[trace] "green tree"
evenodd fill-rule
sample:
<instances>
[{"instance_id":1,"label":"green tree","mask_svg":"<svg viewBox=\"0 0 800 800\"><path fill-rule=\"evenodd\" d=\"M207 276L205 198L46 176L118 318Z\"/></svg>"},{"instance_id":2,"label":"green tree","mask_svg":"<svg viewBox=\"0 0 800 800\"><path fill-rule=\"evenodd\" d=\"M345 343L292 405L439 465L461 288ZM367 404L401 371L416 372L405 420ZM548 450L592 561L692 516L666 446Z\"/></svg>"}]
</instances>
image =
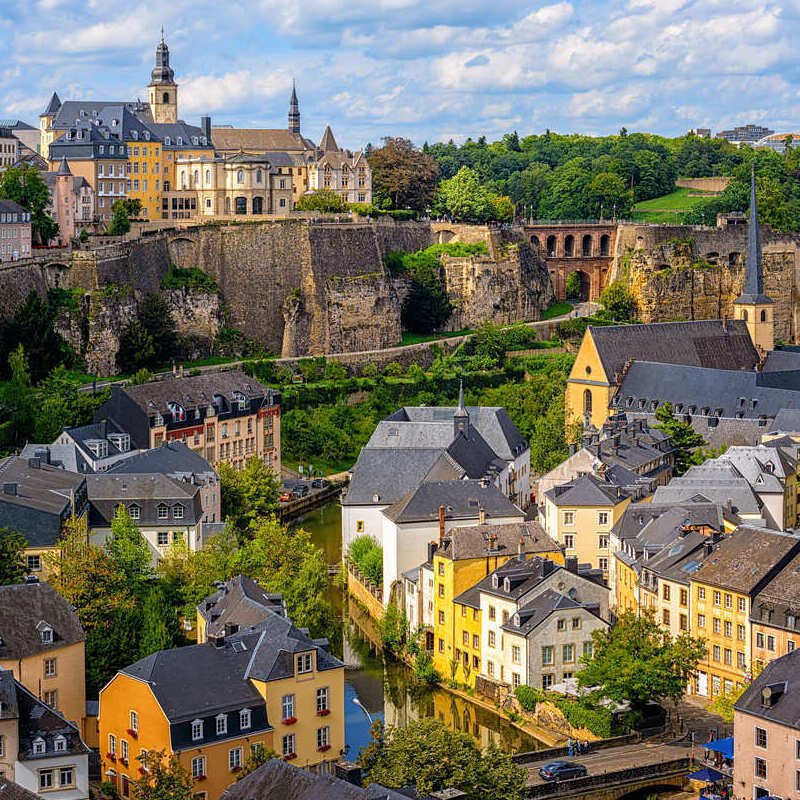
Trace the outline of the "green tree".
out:
<instances>
[{"instance_id":1,"label":"green tree","mask_svg":"<svg viewBox=\"0 0 800 800\"><path fill-rule=\"evenodd\" d=\"M163 588L157 584L150 587L145 595L142 607L141 630L139 646L139 657L143 658L155 652L171 648L179 637L175 609L168 603Z\"/></svg>"},{"instance_id":2,"label":"green tree","mask_svg":"<svg viewBox=\"0 0 800 800\"><path fill-rule=\"evenodd\" d=\"M124 505L120 503L111 522L111 533L106 542L106 550L109 556L125 577L127 586L138 596L142 595L143 584L152 577L152 559L147 541L143 536Z\"/></svg>"},{"instance_id":3,"label":"green tree","mask_svg":"<svg viewBox=\"0 0 800 800\"><path fill-rule=\"evenodd\" d=\"M490 194L489 198L491 211L490 216L491 220L499 222L509 222L513 221L515 213L515 207L513 202L509 196L503 195Z\"/></svg>"},{"instance_id":4,"label":"green tree","mask_svg":"<svg viewBox=\"0 0 800 800\"><path fill-rule=\"evenodd\" d=\"M637 310L635 301L627 286L621 281L614 281L607 286L601 294L599 300L608 315L618 321L627 321L634 318Z\"/></svg>"},{"instance_id":5,"label":"green tree","mask_svg":"<svg viewBox=\"0 0 800 800\"><path fill-rule=\"evenodd\" d=\"M578 299L581 295L581 282L579 272L572 272L567 277L565 286L567 299Z\"/></svg>"},{"instance_id":6,"label":"green tree","mask_svg":"<svg viewBox=\"0 0 800 800\"><path fill-rule=\"evenodd\" d=\"M409 636L409 622L404 613L394 603L390 603L378 623L378 627L382 642L385 648L395 654L400 654Z\"/></svg>"},{"instance_id":7,"label":"green tree","mask_svg":"<svg viewBox=\"0 0 800 800\"><path fill-rule=\"evenodd\" d=\"M339 195L331 189L325 188L321 188L304 194L295 205L295 209L301 211L313 211L323 213L342 213L346 211L346 204Z\"/></svg>"},{"instance_id":8,"label":"green tree","mask_svg":"<svg viewBox=\"0 0 800 800\"><path fill-rule=\"evenodd\" d=\"M697 463L694 454L698 449L704 447L707 443L699 433L695 432L690 424L676 418L674 413L674 409L671 403L665 402L656 409L655 416L657 422L654 427L669 436L671 445L674 449L675 463L675 475L682 475L692 464Z\"/></svg>"},{"instance_id":9,"label":"green tree","mask_svg":"<svg viewBox=\"0 0 800 800\"><path fill-rule=\"evenodd\" d=\"M0 177L0 199L6 199L14 201L31 213L31 223L33 235L38 242L45 245L58 234L58 225L45 210L50 203L50 192L38 169L30 164L25 166L8 168Z\"/></svg>"},{"instance_id":10,"label":"green tree","mask_svg":"<svg viewBox=\"0 0 800 800\"><path fill-rule=\"evenodd\" d=\"M15 584L20 583L24 580L27 570L24 558L24 551L27 546L27 542L24 536L15 531L11 531L7 528L0 528L0 585Z\"/></svg>"},{"instance_id":11,"label":"green tree","mask_svg":"<svg viewBox=\"0 0 800 800\"><path fill-rule=\"evenodd\" d=\"M112 219L106 231L107 235L116 236L123 236L130 231L131 225L125 201L119 200L112 205Z\"/></svg>"},{"instance_id":12,"label":"green tree","mask_svg":"<svg viewBox=\"0 0 800 800\"><path fill-rule=\"evenodd\" d=\"M247 460L243 469L239 471L234 470L229 464L221 464L218 470L220 476L222 509L223 517L238 531L243 535L250 524L262 518L275 514L279 508L278 498L280 485L273 471L260 458L252 457Z\"/></svg>"},{"instance_id":13,"label":"green tree","mask_svg":"<svg viewBox=\"0 0 800 800\"><path fill-rule=\"evenodd\" d=\"M584 687L598 686L602 695L618 702L629 701L633 710L641 709L648 701L670 700L677 703L685 693L688 682L695 672L698 662L707 654L704 640L684 633L675 638L657 623L652 613L639 615L627 611L610 630L593 631L593 656L584 660L584 667L578 674L579 684Z\"/></svg>"},{"instance_id":14,"label":"green tree","mask_svg":"<svg viewBox=\"0 0 800 800\"><path fill-rule=\"evenodd\" d=\"M177 756L173 754L169 756L163 751L143 751L136 759L141 762L144 774L137 782L135 795L138 800L192 800L194 793L192 778L188 771L182 767Z\"/></svg>"},{"instance_id":15,"label":"green tree","mask_svg":"<svg viewBox=\"0 0 800 800\"><path fill-rule=\"evenodd\" d=\"M524 796L527 773L523 768L514 764L511 756L492 746L483 753L469 734L448 729L440 720L423 719L411 723L404 728L373 726L373 739L361 756L361 762L371 781L393 789L414 785L419 796L426 796L432 792L450 787L465 791L468 800L521 800Z\"/></svg>"},{"instance_id":16,"label":"green tree","mask_svg":"<svg viewBox=\"0 0 800 800\"><path fill-rule=\"evenodd\" d=\"M266 749L262 744L259 743L252 746L242 769L237 775L236 780L240 780L254 771L259 767L271 759L278 757L274 751Z\"/></svg>"},{"instance_id":17,"label":"green tree","mask_svg":"<svg viewBox=\"0 0 800 800\"><path fill-rule=\"evenodd\" d=\"M140 199L136 198L126 198L117 202L122 203L129 218L130 219L138 219L142 210L142 203Z\"/></svg>"},{"instance_id":18,"label":"green tree","mask_svg":"<svg viewBox=\"0 0 800 800\"><path fill-rule=\"evenodd\" d=\"M464 222L481 223L492 218L493 211L490 193L480 182L477 173L473 170L466 166L461 168L454 177L443 181L439 185L436 202L436 207L439 213L445 214L455 220Z\"/></svg>"},{"instance_id":19,"label":"green tree","mask_svg":"<svg viewBox=\"0 0 800 800\"><path fill-rule=\"evenodd\" d=\"M588 202L593 215L599 216L602 209L603 218L613 215L617 217L628 215L633 205L633 192L628 189L624 180L618 175L608 172L604 172L594 176L588 187Z\"/></svg>"},{"instance_id":20,"label":"green tree","mask_svg":"<svg viewBox=\"0 0 800 800\"><path fill-rule=\"evenodd\" d=\"M435 159L430 155L415 148L410 140L397 137L386 137L383 147L371 150L368 155L368 161L371 170L373 191L376 203L383 208L386 204L395 209L411 209L424 212L429 206L435 190L438 171Z\"/></svg>"},{"instance_id":21,"label":"green tree","mask_svg":"<svg viewBox=\"0 0 800 800\"><path fill-rule=\"evenodd\" d=\"M137 372L154 364L155 349L152 336L138 318L133 318L124 332L120 337L119 346L116 358L117 367L122 372Z\"/></svg>"},{"instance_id":22,"label":"green tree","mask_svg":"<svg viewBox=\"0 0 800 800\"><path fill-rule=\"evenodd\" d=\"M176 350L177 333L174 320L164 295L159 292L152 292L145 295L139 306L137 317L152 339L153 345L153 366L162 366L168 364Z\"/></svg>"}]
</instances>

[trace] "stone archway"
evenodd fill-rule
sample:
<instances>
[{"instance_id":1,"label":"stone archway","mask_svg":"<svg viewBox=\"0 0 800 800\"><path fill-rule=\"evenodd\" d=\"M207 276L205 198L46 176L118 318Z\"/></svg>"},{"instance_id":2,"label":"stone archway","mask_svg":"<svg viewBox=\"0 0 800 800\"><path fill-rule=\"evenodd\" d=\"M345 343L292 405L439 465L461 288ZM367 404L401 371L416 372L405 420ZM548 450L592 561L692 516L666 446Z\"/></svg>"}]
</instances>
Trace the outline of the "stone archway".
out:
<instances>
[{"instance_id":1,"label":"stone archway","mask_svg":"<svg viewBox=\"0 0 800 800\"><path fill-rule=\"evenodd\" d=\"M578 276L580 283L580 288L579 299L583 302L589 301L591 294L591 278L589 274L582 270L576 270L574 274Z\"/></svg>"}]
</instances>

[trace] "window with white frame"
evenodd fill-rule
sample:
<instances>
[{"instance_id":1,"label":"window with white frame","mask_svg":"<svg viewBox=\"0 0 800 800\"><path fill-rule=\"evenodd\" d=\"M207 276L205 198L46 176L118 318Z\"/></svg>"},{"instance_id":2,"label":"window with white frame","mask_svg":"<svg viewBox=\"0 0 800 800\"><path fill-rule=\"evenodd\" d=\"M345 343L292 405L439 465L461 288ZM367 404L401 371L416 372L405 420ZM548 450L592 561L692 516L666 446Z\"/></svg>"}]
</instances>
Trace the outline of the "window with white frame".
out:
<instances>
[{"instance_id":1,"label":"window with white frame","mask_svg":"<svg viewBox=\"0 0 800 800\"><path fill-rule=\"evenodd\" d=\"M123 761L127 761L129 757L129 746L127 740L121 740L120 745L121 753L121 757Z\"/></svg>"},{"instance_id":2,"label":"window with white frame","mask_svg":"<svg viewBox=\"0 0 800 800\"><path fill-rule=\"evenodd\" d=\"M517 645L512 645L512 663L519 664L521 659L521 648Z\"/></svg>"},{"instance_id":3,"label":"window with white frame","mask_svg":"<svg viewBox=\"0 0 800 800\"><path fill-rule=\"evenodd\" d=\"M325 726L317 729L317 748L328 747L330 746L330 726Z\"/></svg>"},{"instance_id":4,"label":"window with white frame","mask_svg":"<svg viewBox=\"0 0 800 800\"><path fill-rule=\"evenodd\" d=\"M295 717L295 694L288 694L281 697L281 706L282 720L291 719Z\"/></svg>"},{"instance_id":5,"label":"window with white frame","mask_svg":"<svg viewBox=\"0 0 800 800\"><path fill-rule=\"evenodd\" d=\"M58 735L54 740L54 750L57 752L65 752L67 748L67 744L65 736Z\"/></svg>"},{"instance_id":6,"label":"window with white frame","mask_svg":"<svg viewBox=\"0 0 800 800\"><path fill-rule=\"evenodd\" d=\"M130 728L134 733L138 733L139 729L138 720L138 713L132 709L129 713L129 718Z\"/></svg>"},{"instance_id":7,"label":"window with white frame","mask_svg":"<svg viewBox=\"0 0 800 800\"><path fill-rule=\"evenodd\" d=\"M227 733L227 714L219 714L216 718L216 735L222 735Z\"/></svg>"},{"instance_id":8,"label":"window with white frame","mask_svg":"<svg viewBox=\"0 0 800 800\"><path fill-rule=\"evenodd\" d=\"M59 768L59 787L64 788L74 786L74 768L71 766L64 766Z\"/></svg>"},{"instance_id":9,"label":"window with white frame","mask_svg":"<svg viewBox=\"0 0 800 800\"><path fill-rule=\"evenodd\" d=\"M169 516L169 510L167 505L161 502L157 507L157 515L158 519L167 519Z\"/></svg>"},{"instance_id":10,"label":"window with white frame","mask_svg":"<svg viewBox=\"0 0 800 800\"><path fill-rule=\"evenodd\" d=\"M322 688L318 688L316 694L316 708L318 713L329 709L329 690L327 686Z\"/></svg>"},{"instance_id":11,"label":"window with white frame","mask_svg":"<svg viewBox=\"0 0 800 800\"><path fill-rule=\"evenodd\" d=\"M313 668L313 657L311 653L306 653L298 656L296 660L297 668L297 672L301 674L311 672Z\"/></svg>"},{"instance_id":12,"label":"window with white frame","mask_svg":"<svg viewBox=\"0 0 800 800\"><path fill-rule=\"evenodd\" d=\"M240 729L245 730L250 728L252 723L251 710L249 709L241 709L239 717Z\"/></svg>"},{"instance_id":13,"label":"window with white frame","mask_svg":"<svg viewBox=\"0 0 800 800\"><path fill-rule=\"evenodd\" d=\"M38 779L39 789L42 790L50 789L54 787L54 771L51 769L44 769L38 771Z\"/></svg>"},{"instance_id":14,"label":"window with white frame","mask_svg":"<svg viewBox=\"0 0 800 800\"><path fill-rule=\"evenodd\" d=\"M229 769L233 770L241 768L242 764L242 748L240 747L229 750Z\"/></svg>"},{"instance_id":15,"label":"window with white frame","mask_svg":"<svg viewBox=\"0 0 800 800\"><path fill-rule=\"evenodd\" d=\"M291 755L295 753L295 734L289 734L282 737L282 755L285 756Z\"/></svg>"},{"instance_id":16,"label":"window with white frame","mask_svg":"<svg viewBox=\"0 0 800 800\"><path fill-rule=\"evenodd\" d=\"M191 736L193 741L199 740L203 738L203 720L194 720L191 724Z\"/></svg>"},{"instance_id":17,"label":"window with white frame","mask_svg":"<svg viewBox=\"0 0 800 800\"><path fill-rule=\"evenodd\" d=\"M46 749L45 741L42 737L37 737L33 742L32 748L35 755L44 754Z\"/></svg>"},{"instance_id":18,"label":"window with white frame","mask_svg":"<svg viewBox=\"0 0 800 800\"><path fill-rule=\"evenodd\" d=\"M574 525L574 511L563 511L563 525Z\"/></svg>"},{"instance_id":19,"label":"window with white frame","mask_svg":"<svg viewBox=\"0 0 800 800\"><path fill-rule=\"evenodd\" d=\"M109 754L116 756L117 746L117 740L115 735L109 733L108 740L108 744Z\"/></svg>"},{"instance_id":20,"label":"window with white frame","mask_svg":"<svg viewBox=\"0 0 800 800\"><path fill-rule=\"evenodd\" d=\"M191 765L192 777L195 778L205 775L205 756L197 756L192 759Z\"/></svg>"}]
</instances>

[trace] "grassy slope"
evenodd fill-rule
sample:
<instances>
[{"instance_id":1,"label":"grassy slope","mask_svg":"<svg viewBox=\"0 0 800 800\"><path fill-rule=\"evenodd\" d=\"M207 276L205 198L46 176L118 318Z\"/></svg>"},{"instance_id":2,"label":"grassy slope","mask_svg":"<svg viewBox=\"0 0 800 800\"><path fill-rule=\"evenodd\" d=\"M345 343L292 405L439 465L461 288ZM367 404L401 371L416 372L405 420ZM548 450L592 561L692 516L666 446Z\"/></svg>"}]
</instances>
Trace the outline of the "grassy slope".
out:
<instances>
[{"instance_id":1,"label":"grassy slope","mask_svg":"<svg viewBox=\"0 0 800 800\"><path fill-rule=\"evenodd\" d=\"M653 223L664 223L681 224L683 220L683 213L702 203L714 194L700 194L695 191L684 188L680 188L672 193L646 201L639 202L634 206L633 215L634 220ZM689 196L690 190L693 196Z\"/></svg>"}]
</instances>

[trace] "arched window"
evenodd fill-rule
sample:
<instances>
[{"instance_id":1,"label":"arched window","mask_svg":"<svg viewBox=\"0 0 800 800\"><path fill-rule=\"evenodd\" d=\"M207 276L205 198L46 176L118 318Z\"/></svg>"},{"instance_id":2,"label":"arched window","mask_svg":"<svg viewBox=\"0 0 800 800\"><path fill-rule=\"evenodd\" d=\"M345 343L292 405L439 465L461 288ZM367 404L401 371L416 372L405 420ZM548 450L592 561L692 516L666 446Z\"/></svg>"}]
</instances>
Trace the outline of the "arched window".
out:
<instances>
[{"instance_id":1,"label":"arched window","mask_svg":"<svg viewBox=\"0 0 800 800\"><path fill-rule=\"evenodd\" d=\"M207 185L210 185L211 181L211 174L209 169L207 169L205 173L205 180Z\"/></svg>"},{"instance_id":2,"label":"arched window","mask_svg":"<svg viewBox=\"0 0 800 800\"><path fill-rule=\"evenodd\" d=\"M547 256L552 258L556 256L556 235L551 235L547 237L546 249L547 251Z\"/></svg>"},{"instance_id":3,"label":"arched window","mask_svg":"<svg viewBox=\"0 0 800 800\"><path fill-rule=\"evenodd\" d=\"M767 312L766 310L762 310L760 316L761 322L766 322L768 321Z\"/></svg>"},{"instance_id":4,"label":"arched window","mask_svg":"<svg viewBox=\"0 0 800 800\"><path fill-rule=\"evenodd\" d=\"M162 102L167 105L170 101L170 97L168 92L164 92L163 95Z\"/></svg>"},{"instance_id":5,"label":"arched window","mask_svg":"<svg viewBox=\"0 0 800 800\"><path fill-rule=\"evenodd\" d=\"M538 236L534 235L532 236L531 237L531 244L532 244L538 248L540 246L540 242Z\"/></svg>"},{"instance_id":6,"label":"arched window","mask_svg":"<svg viewBox=\"0 0 800 800\"><path fill-rule=\"evenodd\" d=\"M743 321L747 321L748 319L748 314L747 310L742 310L742 314L741 318Z\"/></svg>"},{"instance_id":7,"label":"arched window","mask_svg":"<svg viewBox=\"0 0 800 800\"><path fill-rule=\"evenodd\" d=\"M263 198L259 196L255 196L252 201L252 210L253 214L263 214Z\"/></svg>"},{"instance_id":8,"label":"arched window","mask_svg":"<svg viewBox=\"0 0 800 800\"><path fill-rule=\"evenodd\" d=\"M199 185L199 180L200 182L199 175L199 170L195 170L194 173L194 181L195 187Z\"/></svg>"},{"instance_id":9,"label":"arched window","mask_svg":"<svg viewBox=\"0 0 800 800\"><path fill-rule=\"evenodd\" d=\"M235 213L238 215L243 215L247 213L247 197L235 197Z\"/></svg>"},{"instance_id":10,"label":"arched window","mask_svg":"<svg viewBox=\"0 0 800 800\"><path fill-rule=\"evenodd\" d=\"M237 173L237 183L242 184L244 181L244 173L242 169L239 169Z\"/></svg>"},{"instance_id":11,"label":"arched window","mask_svg":"<svg viewBox=\"0 0 800 800\"><path fill-rule=\"evenodd\" d=\"M583 236L582 243L582 257L588 257L592 255L592 238L589 234Z\"/></svg>"},{"instance_id":12,"label":"arched window","mask_svg":"<svg viewBox=\"0 0 800 800\"><path fill-rule=\"evenodd\" d=\"M590 389L584 390L583 405L584 414L592 414L592 394Z\"/></svg>"},{"instance_id":13,"label":"arched window","mask_svg":"<svg viewBox=\"0 0 800 800\"><path fill-rule=\"evenodd\" d=\"M186 173L183 169L181 172L181 186L182 190L187 188L186 181L187 180Z\"/></svg>"},{"instance_id":14,"label":"arched window","mask_svg":"<svg viewBox=\"0 0 800 800\"><path fill-rule=\"evenodd\" d=\"M610 239L609 235L605 234L601 236L600 243L600 256L609 256L610 252Z\"/></svg>"},{"instance_id":15,"label":"arched window","mask_svg":"<svg viewBox=\"0 0 800 800\"><path fill-rule=\"evenodd\" d=\"M261 169L258 169L256 173L256 183L261 184L263 181L263 174Z\"/></svg>"}]
</instances>

